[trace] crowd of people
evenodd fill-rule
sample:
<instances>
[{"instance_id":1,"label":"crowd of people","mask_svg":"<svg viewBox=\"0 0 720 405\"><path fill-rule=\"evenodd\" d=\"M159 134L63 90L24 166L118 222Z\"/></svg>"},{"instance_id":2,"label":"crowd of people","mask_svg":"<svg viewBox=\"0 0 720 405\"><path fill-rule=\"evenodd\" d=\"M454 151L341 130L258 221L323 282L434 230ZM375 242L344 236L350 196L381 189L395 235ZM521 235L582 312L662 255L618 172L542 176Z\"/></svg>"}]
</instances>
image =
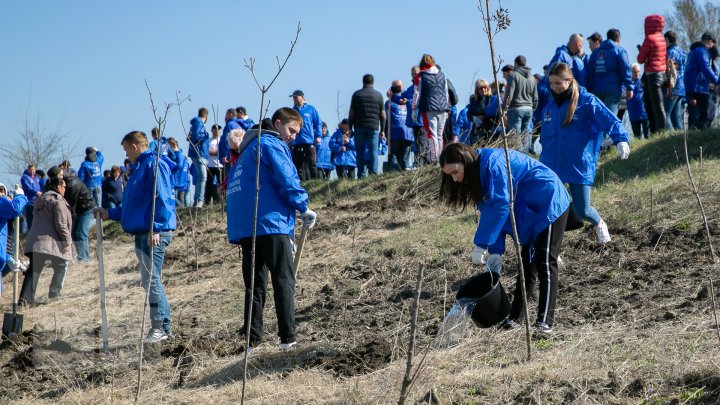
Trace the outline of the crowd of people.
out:
<instances>
[{"instance_id":1,"label":"crowd of people","mask_svg":"<svg viewBox=\"0 0 720 405\"><path fill-rule=\"evenodd\" d=\"M467 103L461 103L454 86L431 55L425 53L411 70L411 84L405 88L401 79L394 80L385 94L375 89L373 74L363 75L361 88L352 95L348 115L331 131L301 90L292 91L292 107L283 107L258 124L248 117L244 106L226 110L224 126L215 124L207 131L208 109L200 108L187 133L187 153L180 148L181 141L152 128L150 140L142 131L131 131L120 141L128 159L103 171L104 156L96 147L88 147L77 171L66 160L44 172L29 164L13 194L0 183L0 265L4 272L24 268L22 259L8 255L8 221L21 215L27 237L23 253L29 258L20 298L21 305L34 304L38 278L48 260L54 271L49 293L51 299L59 297L74 245L78 263L92 262L88 239L94 219L115 220L134 237L142 285L149 290L151 328L146 341L162 341L172 334L170 309L161 278L165 251L171 243L177 223L176 209L227 201L228 240L243 250L242 272L245 285L245 321L240 333L250 336L251 348L263 339L262 311L270 274L279 324L280 348L287 349L296 345L294 309L293 237L296 211L307 228L317 220L301 182L313 179L359 179L394 170L407 171L425 164L441 167L441 199L454 208L475 205L481 214L470 260L500 274L506 235L511 234L507 169L504 155L498 150L473 148L478 142L507 132L520 138L518 150L511 153L516 215L528 288L538 280L540 295L536 327L545 334L552 331L557 290L558 263L564 231L571 218L592 224L599 244L611 242L608 226L590 202L599 152L614 145L621 160L630 157L630 137L622 122L626 110L635 138L649 137L659 131L682 128L686 106L690 128L706 129L715 115L719 75L716 40L707 32L687 52L678 46L676 33L664 30L663 16L653 15L645 19L645 41L639 47L637 63L630 63L618 29L607 30L605 41L598 32L588 36L591 54L584 54L584 37L576 33L556 50L541 74L533 74L525 57L519 54L512 65L502 66L502 81L477 80ZM243 209L255 199L256 167L260 165L260 205L255 229L251 210ZM510 317L501 325L508 330L517 327L522 308L517 290ZM251 236L257 235L255 280L251 279ZM252 302L252 322L248 322Z\"/></svg>"}]
</instances>

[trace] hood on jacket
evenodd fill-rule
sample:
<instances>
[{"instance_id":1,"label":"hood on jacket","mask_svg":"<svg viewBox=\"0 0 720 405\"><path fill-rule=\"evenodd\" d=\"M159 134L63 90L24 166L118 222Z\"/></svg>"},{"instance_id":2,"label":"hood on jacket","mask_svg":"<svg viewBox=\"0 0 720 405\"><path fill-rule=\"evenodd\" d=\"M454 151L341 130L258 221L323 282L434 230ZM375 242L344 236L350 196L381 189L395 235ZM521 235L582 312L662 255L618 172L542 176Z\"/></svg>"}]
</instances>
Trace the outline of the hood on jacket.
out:
<instances>
[{"instance_id":1,"label":"hood on jacket","mask_svg":"<svg viewBox=\"0 0 720 405\"><path fill-rule=\"evenodd\" d=\"M606 40L601 42L601 43L598 49L603 50L607 50L615 48L618 46L615 42L609 39Z\"/></svg>"},{"instance_id":2,"label":"hood on jacket","mask_svg":"<svg viewBox=\"0 0 720 405\"><path fill-rule=\"evenodd\" d=\"M243 140L238 148L238 154L242 154L245 148L250 145L251 142L257 139L259 133L259 129L249 129L246 133ZM272 135L280 138L279 133L273 131L267 130L263 130L263 134L268 135Z\"/></svg>"},{"instance_id":3,"label":"hood on jacket","mask_svg":"<svg viewBox=\"0 0 720 405\"><path fill-rule=\"evenodd\" d=\"M527 67L516 67L518 66L514 67L514 71L522 75L523 77L528 78L532 76L531 71L531 69Z\"/></svg>"},{"instance_id":4,"label":"hood on jacket","mask_svg":"<svg viewBox=\"0 0 720 405\"><path fill-rule=\"evenodd\" d=\"M704 47L705 46L703 42L699 41L695 42L690 46L690 49L691 51L695 49L700 47Z\"/></svg>"},{"instance_id":5,"label":"hood on jacket","mask_svg":"<svg viewBox=\"0 0 720 405\"><path fill-rule=\"evenodd\" d=\"M664 17L658 14L653 14L655 15L650 15L645 18L644 27L645 25L645 34L647 35L659 33L662 33L665 24Z\"/></svg>"},{"instance_id":6,"label":"hood on jacket","mask_svg":"<svg viewBox=\"0 0 720 405\"><path fill-rule=\"evenodd\" d=\"M63 198L60 194L53 190L48 190L43 193L43 198L35 198L34 208L37 210L43 210L47 204L47 200L51 198L57 200Z\"/></svg>"},{"instance_id":7,"label":"hood on jacket","mask_svg":"<svg viewBox=\"0 0 720 405\"><path fill-rule=\"evenodd\" d=\"M77 178L77 172L71 169L64 169L63 172L65 181L68 182L73 180Z\"/></svg>"}]
</instances>

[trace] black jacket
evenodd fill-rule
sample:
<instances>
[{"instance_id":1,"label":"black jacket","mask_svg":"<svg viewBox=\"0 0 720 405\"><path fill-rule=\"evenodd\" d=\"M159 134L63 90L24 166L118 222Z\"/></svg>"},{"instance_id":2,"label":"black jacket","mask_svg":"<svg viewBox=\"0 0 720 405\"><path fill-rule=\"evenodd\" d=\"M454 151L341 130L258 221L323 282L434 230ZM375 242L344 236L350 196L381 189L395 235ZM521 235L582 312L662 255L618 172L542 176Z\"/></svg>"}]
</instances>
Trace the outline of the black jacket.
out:
<instances>
[{"instance_id":1,"label":"black jacket","mask_svg":"<svg viewBox=\"0 0 720 405\"><path fill-rule=\"evenodd\" d=\"M371 86L365 86L353 94L351 101L349 118L350 124L353 128L363 128L376 130L384 128L385 121L382 117L383 109L383 97L381 93L376 90Z\"/></svg>"},{"instance_id":2,"label":"black jacket","mask_svg":"<svg viewBox=\"0 0 720 405\"><path fill-rule=\"evenodd\" d=\"M65 200L68 202L72 213L74 215L85 213L95 207L93 195L84 183L78 179L77 175L73 171L66 170L64 179L66 184L66 189L64 195Z\"/></svg>"}]
</instances>

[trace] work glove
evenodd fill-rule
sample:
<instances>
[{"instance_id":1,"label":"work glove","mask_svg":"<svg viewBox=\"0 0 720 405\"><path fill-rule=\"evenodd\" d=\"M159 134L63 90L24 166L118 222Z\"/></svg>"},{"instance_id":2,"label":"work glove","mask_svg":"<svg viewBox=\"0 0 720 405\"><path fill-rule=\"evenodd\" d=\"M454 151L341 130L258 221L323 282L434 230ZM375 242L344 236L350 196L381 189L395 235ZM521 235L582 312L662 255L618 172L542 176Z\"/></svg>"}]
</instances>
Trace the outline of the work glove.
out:
<instances>
[{"instance_id":1,"label":"work glove","mask_svg":"<svg viewBox=\"0 0 720 405\"><path fill-rule=\"evenodd\" d=\"M476 245L475 244L472 252L471 259L473 264L486 264L486 260L487 250Z\"/></svg>"},{"instance_id":2,"label":"work glove","mask_svg":"<svg viewBox=\"0 0 720 405\"><path fill-rule=\"evenodd\" d=\"M626 142L619 142L616 146L618 154L618 155L622 161L628 158L630 153L630 148L628 143Z\"/></svg>"},{"instance_id":3,"label":"work glove","mask_svg":"<svg viewBox=\"0 0 720 405\"><path fill-rule=\"evenodd\" d=\"M15 187L15 195L23 195L25 194L23 190L20 185L16 184Z\"/></svg>"},{"instance_id":4,"label":"work glove","mask_svg":"<svg viewBox=\"0 0 720 405\"><path fill-rule=\"evenodd\" d=\"M314 227L316 221L317 215L316 213L308 208L305 212L301 213L301 218L303 222L303 226L308 228L309 229Z\"/></svg>"},{"instance_id":5,"label":"work glove","mask_svg":"<svg viewBox=\"0 0 720 405\"><path fill-rule=\"evenodd\" d=\"M490 254L487 259L486 266L488 270L495 273L500 274L502 270L503 256L499 254Z\"/></svg>"}]
</instances>

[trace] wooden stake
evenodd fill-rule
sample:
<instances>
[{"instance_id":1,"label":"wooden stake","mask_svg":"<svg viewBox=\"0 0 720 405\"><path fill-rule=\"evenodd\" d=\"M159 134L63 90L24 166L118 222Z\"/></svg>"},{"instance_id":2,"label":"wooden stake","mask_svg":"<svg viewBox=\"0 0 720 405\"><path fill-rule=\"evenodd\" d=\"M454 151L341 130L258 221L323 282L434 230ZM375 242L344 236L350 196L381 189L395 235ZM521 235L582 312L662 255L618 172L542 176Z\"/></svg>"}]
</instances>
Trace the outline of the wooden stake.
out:
<instances>
[{"instance_id":1,"label":"wooden stake","mask_svg":"<svg viewBox=\"0 0 720 405\"><path fill-rule=\"evenodd\" d=\"M654 220L654 194L653 189L651 186L650 193L650 214L651 220Z\"/></svg>"},{"instance_id":2,"label":"wooden stake","mask_svg":"<svg viewBox=\"0 0 720 405\"><path fill-rule=\"evenodd\" d=\"M603 187L605 184L605 170L603 165L602 170L602 177Z\"/></svg>"},{"instance_id":3,"label":"wooden stake","mask_svg":"<svg viewBox=\"0 0 720 405\"><path fill-rule=\"evenodd\" d=\"M703 167L703 148L702 145L699 149L700 163L700 169L704 168Z\"/></svg>"},{"instance_id":4,"label":"wooden stake","mask_svg":"<svg viewBox=\"0 0 720 405\"><path fill-rule=\"evenodd\" d=\"M719 339L720 341L720 327L718 323L718 319L717 315L716 310L715 296L713 282L711 277L710 279L710 284L711 296L713 315L714 315L716 331Z\"/></svg>"}]
</instances>

